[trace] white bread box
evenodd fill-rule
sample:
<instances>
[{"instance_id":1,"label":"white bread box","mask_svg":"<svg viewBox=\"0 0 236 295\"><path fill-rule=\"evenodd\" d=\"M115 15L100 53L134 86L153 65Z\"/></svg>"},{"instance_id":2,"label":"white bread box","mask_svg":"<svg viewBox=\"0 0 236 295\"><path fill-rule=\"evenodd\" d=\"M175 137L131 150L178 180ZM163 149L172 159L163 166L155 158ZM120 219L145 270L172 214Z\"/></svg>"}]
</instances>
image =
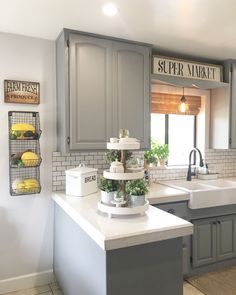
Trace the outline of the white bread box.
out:
<instances>
[{"instance_id":1,"label":"white bread box","mask_svg":"<svg viewBox=\"0 0 236 295\"><path fill-rule=\"evenodd\" d=\"M83 166L85 165L79 165L81 166L71 169L65 171L66 175L66 194L68 195L82 197L80 196L85 196L96 192L97 190L97 171L98 169L87 167Z\"/></svg>"}]
</instances>

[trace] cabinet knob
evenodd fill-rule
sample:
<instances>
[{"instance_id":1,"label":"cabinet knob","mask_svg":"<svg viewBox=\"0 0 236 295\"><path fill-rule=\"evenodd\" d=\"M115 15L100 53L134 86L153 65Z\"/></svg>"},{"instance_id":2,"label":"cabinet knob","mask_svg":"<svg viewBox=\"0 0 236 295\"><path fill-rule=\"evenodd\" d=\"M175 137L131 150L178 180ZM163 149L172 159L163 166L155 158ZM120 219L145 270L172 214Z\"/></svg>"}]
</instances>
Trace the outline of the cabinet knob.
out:
<instances>
[{"instance_id":1,"label":"cabinet knob","mask_svg":"<svg viewBox=\"0 0 236 295\"><path fill-rule=\"evenodd\" d=\"M172 208L167 211L167 212L171 214L175 215L175 210Z\"/></svg>"},{"instance_id":2,"label":"cabinet knob","mask_svg":"<svg viewBox=\"0 0 236 295\"><path fill-rule=\"evenodd\" d=\"M214 221L214 222L211 223L214 225L218 224Z\"/></svg>"},{"instance_id":3,"label":"cabinet knob","mask_svg":"<svg viewBox=\"0 0 236 295\"><path fill-rule=\"evenodd\" d=\"M218 224L221 224L221 221L217 221Z\"/></svg>"}]
</instances>

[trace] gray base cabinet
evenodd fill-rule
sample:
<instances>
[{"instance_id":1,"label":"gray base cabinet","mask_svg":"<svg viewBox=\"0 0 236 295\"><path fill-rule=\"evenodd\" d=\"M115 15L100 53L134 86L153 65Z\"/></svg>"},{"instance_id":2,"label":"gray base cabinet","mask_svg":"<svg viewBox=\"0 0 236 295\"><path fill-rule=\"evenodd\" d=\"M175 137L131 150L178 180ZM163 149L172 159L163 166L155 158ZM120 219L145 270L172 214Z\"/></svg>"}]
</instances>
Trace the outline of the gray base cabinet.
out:
<instances>
[{"instance_id":1,"label":"gray base cabinet","mask_svg":"<svg viewBox=\"0 0 236 295\"><path fill-rule=\"evenodd\" d=\"M58 115L57 120L58 146L58 150L66 152L84 150L97 150L106 149L106 143L110 137L117 137L120 128L129 129L131 137L135 137L141 140L141 148L149 148L150 132L150 53L151 47L142 43L133 43L126 40L119 41L108 37L82 33L68 30L64 30L57 40L57 87Z\"/></svg>"},{"instance_id":2,"label":"gray base cabinet","mask_svg":"<svg viewBox=\"0 0 236 295\"><path fill-rule=\"evenodd\" d=\"M227 259L232 258L236 256L236 215L230 215L214 218L209 218L192 221L194 225L194 234L192 238L192 263L193 267L197 267Z\"/></svg>"},{"instance_id":3,"label":"gray base cabinet","mask_svg":"<svg viewBox=\"0 0 236 295\"><path fill-rule=\"evenodd\" d=\"M66 212L57 205L55 205L54 240L54 258L53 267L56 278L65 295L150 295L183 295L182 262L182 239L178 238L112 250L104 251L68 216Z\"/></svg>"},{"instance_id":4,"label":"gray base cabinet","mask_svg":"<svg viewBox=\"0 0 236 295\"><path fill-rule=\"evenodd\" d=\"M157 205L154 206L169 213L177 216L186 220L188 220L188 211L187 202L172 202L174 203L170 203ZM182 272L185 277L189 272L190 266L190 236L186 236L182 237L182 261L183 263Z\"/></svg>"}]
</instances>

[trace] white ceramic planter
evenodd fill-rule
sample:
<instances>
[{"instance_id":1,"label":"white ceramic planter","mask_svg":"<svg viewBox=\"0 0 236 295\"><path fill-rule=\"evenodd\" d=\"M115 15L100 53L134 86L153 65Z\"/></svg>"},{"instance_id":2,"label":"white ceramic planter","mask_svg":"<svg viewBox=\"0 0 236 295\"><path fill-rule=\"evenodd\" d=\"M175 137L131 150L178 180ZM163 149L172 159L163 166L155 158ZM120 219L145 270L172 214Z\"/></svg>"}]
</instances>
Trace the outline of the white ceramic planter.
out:
<instances>
[{"instance_id":1,"label":"white ceramic planter","mask_svg":"<svg viewBox=\"0 0 236 295\"><path fill-rule=\"evenodd\" d=\"M137 196L133 195L129 195L128 199L128 203L130 207L143 206L145 203L146 202L145 195Z\"/></svg>"},{"instance_id":2,"label":"white ceramic planter","mask_svg":"<svg viewBox=\"0 0 236 295\"><path fill-rule=\"evenodd\" d=\"M106 204L111 205L111 201L114 200L114 196L116 192L108 192L110 193L101 190L101 200L103 204Z\"/></svg>"}]
</instances>

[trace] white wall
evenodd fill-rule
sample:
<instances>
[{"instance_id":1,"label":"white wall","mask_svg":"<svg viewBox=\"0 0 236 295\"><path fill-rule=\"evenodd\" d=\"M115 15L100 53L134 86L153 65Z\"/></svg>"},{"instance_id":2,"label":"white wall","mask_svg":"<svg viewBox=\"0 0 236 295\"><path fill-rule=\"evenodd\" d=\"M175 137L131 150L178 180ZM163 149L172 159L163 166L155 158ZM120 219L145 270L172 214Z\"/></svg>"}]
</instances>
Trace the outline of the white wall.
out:
<instances>
[{"instance_id":1,"label":"white wall","mask_svg":"<svg viewBox=\"0 0 236 295\"><path fill-rule=\"evenodd\" d=\"M4 293L10 288L25 287L25 284L41 284L40 280L46 280L50 277L52 266L52 244L53 234L52 227L53 209L51 200L50 200L52 188L51 174L52 168L52 151L56 149L55 114L56 107L55 94L55 43L51 41L32 38L10 34L0 33L0 294ZM37 195L13 197L9 196L8 157L8 110L15 110L38 111L40 115L41 128L43 132L40 140L42 157L43 161L41 167L41 181L42 189L41 194ZM3 79L11 79L31 81L36 81L40 82L41 100L40 105L36 106L31 105L9 104L4 103ZM33 274L46 271L42 277ZM30 275L25 277L15 278L25 275Z\"/></svg>"}]
</instances>

